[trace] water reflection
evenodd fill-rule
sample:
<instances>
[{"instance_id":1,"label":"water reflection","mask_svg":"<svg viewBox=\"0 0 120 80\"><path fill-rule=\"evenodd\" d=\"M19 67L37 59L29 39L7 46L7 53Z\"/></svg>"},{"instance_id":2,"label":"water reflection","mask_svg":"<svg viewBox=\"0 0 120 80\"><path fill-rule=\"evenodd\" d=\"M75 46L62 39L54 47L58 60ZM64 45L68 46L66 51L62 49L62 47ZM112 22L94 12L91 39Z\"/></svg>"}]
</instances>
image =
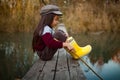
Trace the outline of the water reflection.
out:
<instances>
[{"instance_id":1,"label":"water reflection","mask_svg":"<svg viewBox=\"0 0 120 80\"><path fill-rule=\"evenodd\" d=\"M96 72L99 76L103 78L103 80L120 80L120 75L119 77L120 71L120 64L116 63L111 59L107 62L109 63L105 63L99 66L97 62L95 64L91 64L91 63L88 57L86 55L83 59L85 60L83 61L86 61L93 70L96 71ZM80 66L81 66L84 73L87 79L88 80L100 80L100 78L93 73L89 68L80 61ZM86 59L87 57L87 61Z\"/></svg>"},{"instance_id":2,"label":"water reflection","mask_svg":"<svg viewBox=\"0 0 120 80\"><path fill-rule=\"evenodd\" d=\"M103 80L120 80L119 73L120 75L120 38L118 33L113 34L104 33L106 34L99 34L101 35L95 34L74 34L72 35L78 43L80 46L84 46L88 44L92 45L93 49L91 53L87 56L83 57L84 60L100 75L105 79ZM38 58L37 55L33 54L32 47L31 49L32 34L28 33L7 34L3 33L5 34L0 33L0 36L2 36L0 39L0 80L14 80L22 78L29 69L36 59ZM99 80L99 79L96 75L92 73L90 69L85 66L82 62L80 62L80 66L82 67L85 74L88 80Z\"/></svg>"},{"instance_id":3,"label":"water reflection","mask_svg":"<svg viewBox=\"0 0 120 80\"><path fill-rule=\"evenodd\" d=\"M92 52L86 57L83 58L97 73L102 76L104 80L120 80L120 78L118 74L120 74L120 39L119 34L115 34L117 33L113 34L109 34L95 35L94 36L89 34L87 37L88 37L88 40L86 41L87 43L87 44L91 44L93 48ZM83 69L86 76L87 76L88 80L99 80L99 78L94 75L87 67L85 69L85 65L80 62L81 65ZM84 38L86 38L86 37L81 36ZM80 44L82 43L81 41ZM87 39L83 39L85 40ZM84 41L82 41L84 42L86 42ZM87 41L90 41L88 42Z\"/></svg>"},{"instance_id":4,"label":"water reflection","mask_svg":"<svg viewBox=\"0 0 120 80\"><path fill-rule=\"evenodd\" d=\"M118 50L113 54L112 59L113 61L120 64L120 50Z\"/></svg>"},{"instance_id":5,"label":"water reflection","mask_svg":"<svg viewBox=\"0 0 120 80\"><path fill-rule=\"evenodd\" d=\"M35 57L33 53L32 54L31 43L31 38L30 34L23 35L25 34L21 33L19 34L0 34L0 36L4 36L0 39L0 66L1 64L0 69L0 80L13 80L22 78L34 62L36 58L35 59L36 55Z\"/></svg>"}]
</instances>

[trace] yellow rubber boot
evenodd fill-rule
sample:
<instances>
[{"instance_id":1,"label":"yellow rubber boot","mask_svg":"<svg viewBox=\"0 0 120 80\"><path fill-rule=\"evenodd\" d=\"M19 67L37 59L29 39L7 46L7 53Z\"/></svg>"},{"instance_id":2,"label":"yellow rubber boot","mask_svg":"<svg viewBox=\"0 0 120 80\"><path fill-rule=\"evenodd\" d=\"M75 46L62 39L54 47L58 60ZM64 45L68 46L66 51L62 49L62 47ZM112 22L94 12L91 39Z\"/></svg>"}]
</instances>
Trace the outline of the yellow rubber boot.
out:
<instances>
[{"instance_id":1,"label":"yellow rubber boot","mask_svg":"<svg viewBox=\"0 0 120 80\"><path fill-rule=\"evenodd\" d=\"M66 40L70 42L69 43L73 46L74 50L75 51L68 51L74 59L79 59L79 58L84 56L91 52L92 48L91 45L87 45L83 47L80 47L72 37L70 37Z\"/></svg>"}]
</instances>

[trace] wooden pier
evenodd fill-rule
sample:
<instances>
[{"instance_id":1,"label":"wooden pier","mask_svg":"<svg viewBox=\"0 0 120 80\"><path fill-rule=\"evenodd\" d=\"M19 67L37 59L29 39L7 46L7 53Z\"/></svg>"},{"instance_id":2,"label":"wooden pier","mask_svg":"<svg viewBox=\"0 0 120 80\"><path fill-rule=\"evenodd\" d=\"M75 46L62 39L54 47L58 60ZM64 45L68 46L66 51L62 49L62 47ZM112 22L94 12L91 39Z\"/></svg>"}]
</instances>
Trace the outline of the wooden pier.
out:
<instances>
[{"instance_id":1,"label":"wooden pier","mask_svg":"<svg viewBox=\"0 0 120 80\"><path fill-rule=\"evenodd\" d=\"M26 74L22 79L23 80L86 80L86 79L80 67L80 63L79 65L78 60L71 59L73 58L63 49L59 49L56 53L52 60L48 61L44 61L40 60L40 59L35 62L35 63Z\"/></svg>"}]
</instances>

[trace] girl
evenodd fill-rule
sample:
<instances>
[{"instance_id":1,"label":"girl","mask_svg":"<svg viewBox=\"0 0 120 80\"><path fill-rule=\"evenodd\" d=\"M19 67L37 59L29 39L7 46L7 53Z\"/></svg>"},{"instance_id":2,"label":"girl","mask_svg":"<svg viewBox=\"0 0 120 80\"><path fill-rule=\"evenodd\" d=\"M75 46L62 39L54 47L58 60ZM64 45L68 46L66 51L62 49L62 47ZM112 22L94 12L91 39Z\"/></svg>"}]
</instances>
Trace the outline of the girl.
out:
<instances>
[{"instance_id":1,"label":"girl","mask_svg":"<svg viewBox=\"0 0 120 80\"><path fill-rule=\"evenodd\" d=\"M34 32L33 36L33 40L32 42L33 50L35 53L36 51L40 59L47 61L48 60L52 59L52 58L59 47L60 48L65 47L69 50L72 50L73 48L68 42L67 44L66 38L67 38L63 32L61 31L57 31L55 34L53 28L58 24L59 16L63 15L62 14L59 9L60 8L54 5L47 5L43 7L42 7L40 12L41 16L41 19L37 27Z\"/></svg>"}]
</instances>

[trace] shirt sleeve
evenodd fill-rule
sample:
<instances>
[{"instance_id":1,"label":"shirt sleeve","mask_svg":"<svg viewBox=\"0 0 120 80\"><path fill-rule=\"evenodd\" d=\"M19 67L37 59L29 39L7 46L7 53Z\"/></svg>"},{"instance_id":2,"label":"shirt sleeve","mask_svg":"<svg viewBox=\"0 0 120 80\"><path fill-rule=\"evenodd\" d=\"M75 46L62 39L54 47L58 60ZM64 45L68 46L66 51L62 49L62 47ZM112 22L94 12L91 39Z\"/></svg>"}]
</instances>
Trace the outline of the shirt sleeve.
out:
<instances>
[{"instance_id":1,"label":"shirt sleeve","mask_svg":"<svg viewBox=\"0 0 120 80\"><path fill-rule=\"evenodd\" d=\"M52 33L52 30L49 26L45 26L42 34L43 35L47 33Z\"/></svg>"},{"instance_id":2,"label":"shirt sleeve","mask_svg":"<svg viewBox=\"0 0 120 80\"><path fill-rule=\"evenodd\" d=\"M60 41L56 41L52 36L50 33L44 33L46 34L42 35L42 39L46 45L50 48L55 48L53 49L62 48L63 44L64 43Z\"/></svg>"}]
</instances>

